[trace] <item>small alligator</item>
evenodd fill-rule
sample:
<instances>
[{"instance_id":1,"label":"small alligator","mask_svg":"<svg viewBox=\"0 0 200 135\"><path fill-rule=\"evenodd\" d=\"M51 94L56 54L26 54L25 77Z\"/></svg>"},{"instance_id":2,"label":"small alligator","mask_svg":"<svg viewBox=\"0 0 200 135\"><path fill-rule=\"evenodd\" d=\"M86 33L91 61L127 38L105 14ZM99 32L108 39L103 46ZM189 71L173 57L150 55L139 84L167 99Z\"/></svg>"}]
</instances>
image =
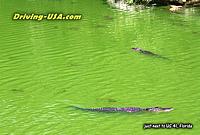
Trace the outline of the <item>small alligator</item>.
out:
<instances>
[{"instance_id":1,"label":"small alligator","mask_svg":"<svg viewBox=\"0 0 200 135\"><path fill-rule=\"evenodd\" d=\"M157 54L153 53L149 51L144 50L140 48L132 48L132 50L138 52L142 54L156 57L165 59L169 59L168 58L161 56Z\"/></svg>"},{"instance_id":2,"label":"small alligator","mask_svg":"<svg viewBox=\"0 0 200 135\"><path fill-rule=\"evenodd\" d=\"M126 112L130 113L139 112L168 112L173 110L173 108L169 108L155 107L145 108L133 107L117 108L108 107L98 108L83 108L72 106L78 109L90 111L105 112Z\"/></svg>"}]
</instances>

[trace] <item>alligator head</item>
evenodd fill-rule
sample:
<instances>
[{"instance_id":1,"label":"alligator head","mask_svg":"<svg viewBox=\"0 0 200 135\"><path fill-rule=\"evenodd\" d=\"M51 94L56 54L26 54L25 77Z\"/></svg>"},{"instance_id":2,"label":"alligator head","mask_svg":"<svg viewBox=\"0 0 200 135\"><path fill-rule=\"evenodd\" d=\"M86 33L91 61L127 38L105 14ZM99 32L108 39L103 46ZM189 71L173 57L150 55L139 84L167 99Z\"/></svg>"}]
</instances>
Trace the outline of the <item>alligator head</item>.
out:
<instances>
[{"instance_id":1,"label":"alligator head","mask_svg":"<svg viewBox=\"0 0 200 135\"><path fill-rule=\"evenodd\" d=\"M132 48L132 50L137 51L141 51L143 49L139 48Z\"/></svg>"},{"instance_id":2,"label":"alligator head","mask_svg":"<svg viewBox=\"0 0 200 135\"><path fill-rule=\"evenodd\" d=\"M165 108L157 107L153 107L151 108L145 108L146 111L153 112L168 112L174 110L173 108Z\"/></svg>"}]
</instances>

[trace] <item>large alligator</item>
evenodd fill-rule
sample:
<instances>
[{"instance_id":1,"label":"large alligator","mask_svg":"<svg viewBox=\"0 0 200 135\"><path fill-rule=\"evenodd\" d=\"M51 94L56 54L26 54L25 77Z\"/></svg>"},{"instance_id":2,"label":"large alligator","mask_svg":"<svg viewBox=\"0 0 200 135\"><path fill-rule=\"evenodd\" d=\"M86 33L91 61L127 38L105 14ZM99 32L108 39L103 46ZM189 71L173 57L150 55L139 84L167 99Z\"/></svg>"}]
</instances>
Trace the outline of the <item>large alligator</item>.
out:
<instances>
[{"instance_id":1,"label":"large alligator","mask_svg":"<svg viewBox=\"0 0 200 135\"><path fill-rule=\"evenodd\" d=\"M142 54L156 57L165 59L169 59L167 58L162 56L151 52L149 51L144 50L140 48L132 48L132 50L138 52Z\"/></svg>"},{"instance_id":2,"label":"large alligator","mask_svg":"<svg viewBox=\"0 0 200 135\"><path fill-rule=\"evenodd\" d=\"M168 112L173 110L173 108L169 108L155 107L145 108L133 107L117 108L108 107L98 108L83 108L72 106L78 109L90 111L105 112L126 112L130 113L139 112Z\"/></svg>"}]
</instances>

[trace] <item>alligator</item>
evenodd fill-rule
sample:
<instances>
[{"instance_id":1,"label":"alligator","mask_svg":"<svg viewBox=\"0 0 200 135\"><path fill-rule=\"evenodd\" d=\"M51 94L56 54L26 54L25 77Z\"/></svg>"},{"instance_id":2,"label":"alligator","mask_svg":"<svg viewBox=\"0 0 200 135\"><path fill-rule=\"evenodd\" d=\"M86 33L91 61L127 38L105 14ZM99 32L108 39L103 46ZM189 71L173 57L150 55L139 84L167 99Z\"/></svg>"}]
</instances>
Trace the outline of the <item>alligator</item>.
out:
<instances>
[{"instance_id":1,"label":"alligator","mask_svg":"<svg viewBox=\"0 0 200 135\"><path fill-rule=\"evenodd\" d=\"M74 106L73 106L74 108L88 111L104 112L125 112L129 113L142 112L169 112L173 110L173 108L169 108L155 107L145 108L135 107L131 107L117 108L111 107L95 108L82 108Z\"/></svg>"},{"instance_id":2,"label":"alligator","mask_svg":"<svg viewBox=\"0 0 200 135\"><path fill-rule=\"evenodd\" d=\"M169 59L167 58L162 56L151 52L149 51L144 50L140 48L132 48L132 50L138 52L142 54L156 57L165 59Z\"/></svg>"}]
</instances>

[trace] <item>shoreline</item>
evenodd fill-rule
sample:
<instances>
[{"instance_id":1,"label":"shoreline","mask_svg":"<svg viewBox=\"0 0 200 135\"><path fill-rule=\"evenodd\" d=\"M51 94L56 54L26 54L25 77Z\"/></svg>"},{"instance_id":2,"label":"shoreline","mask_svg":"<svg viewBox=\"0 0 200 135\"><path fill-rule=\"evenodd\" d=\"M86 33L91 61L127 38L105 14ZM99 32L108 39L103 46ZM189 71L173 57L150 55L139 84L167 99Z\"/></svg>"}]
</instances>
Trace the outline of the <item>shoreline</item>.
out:
<instances>
[{"instance_id":1,"label":"shoreline","mask_svg":"<svg viewBox=\"0 0 200 135\"><path fill-rule=\"evenodd\" d=\"M187 8L190 7L196 7L200 6L200 0L188 0L190 1L182 0L150 0L137 0L137 2L134 1L136 0L107 0L107 3L113 7L114 7L121 10L128 11L132 11L141 10L150 7L168 6L172 7L171 6L173 5L173 10L172 8L169 8L170 11L175 12L179 10L183 7Z\"/></svg>"}]
</instances>

